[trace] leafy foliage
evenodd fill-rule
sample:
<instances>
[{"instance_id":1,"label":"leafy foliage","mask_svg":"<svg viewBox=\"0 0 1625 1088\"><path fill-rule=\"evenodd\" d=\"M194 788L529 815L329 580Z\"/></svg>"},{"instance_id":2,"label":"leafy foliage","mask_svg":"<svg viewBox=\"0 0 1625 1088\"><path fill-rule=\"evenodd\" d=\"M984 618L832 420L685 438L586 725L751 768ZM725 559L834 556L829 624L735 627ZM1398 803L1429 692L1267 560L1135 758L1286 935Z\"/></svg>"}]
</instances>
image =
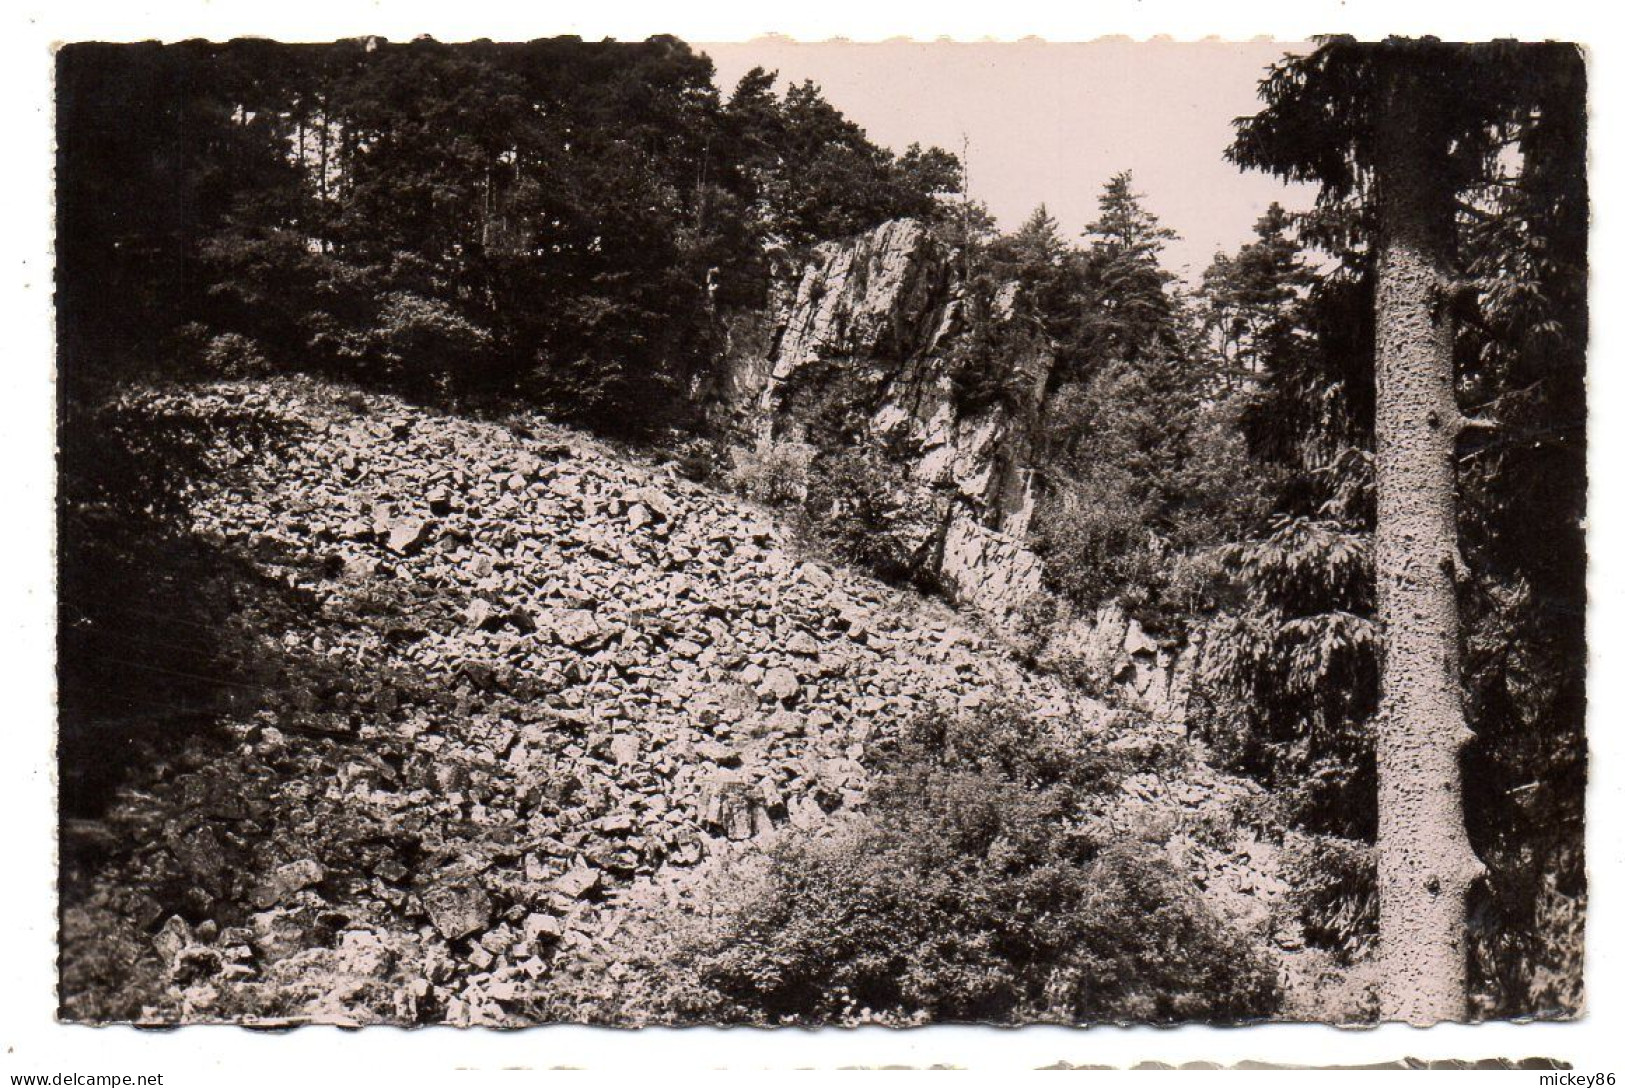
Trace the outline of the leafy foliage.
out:
<instances>
[{"instance_id":1,"label":"leafy foliage","mask_svg":"<svg viewBox=\"0 0 1625 1088\"><path fill-rule=\"evenodd\" d=\"M930 501L913 486L900 465L876 453L858 449L835 449L821 455L809 480L803 512L813 533L841 561L863 567L890 581L908 581L920 570L924 551L931 542Z\"/></svg>"},{"instance_id":2,"label":"leafy foliage","mask_svg":"<svg viewBox=\"0 0 1625 1088\"><path fill-rule=\"evenodd\" d=\"M1255 225L1256 239L1242 246L1233 258L1220 252L1204 274L1200 294L1203 305L1203 331L1222 364L1236 377L1261 376L1307 332L1299 327L1300 303L1315 281L1303 260L1301 243L1291 234L1291 218L1279 204L1273 204Z\"/></svg>"},{"instance_id":3,"label":"leafy foliage","mask_svg":"<svg viewBox=\"0 0 1625 1088\"><path fill-rule=\"evenodd\" d=\"M1202 679L1209 689L1229 696L1211 738L1224 756L1296 799L1290 807L1302 825L1327 833L1354 836L1373 835L1371 742L1366 724L1376 707L1378 688L1375 621L1371 617L1371 572L1367 538L1332 522L1282 518L1267 538L1219 550L1223 571L1252 601L1247 609L1222 613L1211 626Z\"/></svg>"},{"instance_id":4,"label":"leafy foliage","mask_svg":"<svg viewBox=\"0 0 1625 1088\"><path fill-rule=\"evenodd\" d=\"M766 442L754 448L739 448L732 451L728 483L738 492L756 500L774 506L800 502L806 498L812 464L817 455L816 448L806 443L787 439Z\"/></svg>"},{"instance_id":5,"label":"leafy foliage","mask_svg":"<svg viewBox=\"0 0 1625 1088\"><path fill-rule=\"evenodd\" d=\"M521 398L615 431L685 424L720 352L723 310L764 300L770 250L859 231L904 214L930 219L959 184L959 163L942 150L913 148L899 157L875 146L809 83L775 96L771 73L753 72L725 105L713 84L711 61L668 36L632 44L559 38L517 45L355 40L324 46L189 42L166 46L71 46L60 54L64 353L119 374L162 363L171 332L195 322L210 336L247 336L274 366L313 369L435 397Z\"/></svg>"},{"instance_id":6,"label":"leafy foliage","mask_svg":"<svg viewBox=\"0 0 1625 1088\"><path fill-rule=\"evenodd\" d=\"M743 76L725 110L731 139L739 144L738 160L732 166L742 181L739 187L751 228L778 245L801 245L856 233L889 219L904 217L932 220L945 214L940 201L961 189L961 166L955 157L937 148L923 149L915 143L899 157L869 142L862 128L840 113L811 80L789 86L780 98L772 93L777 74L757 68Z\"/></svg>"},{"instance_id":7,"label":"leafy foliage","mask_svg":"<svg viewBox=\"0 0 1625 1088\"><path fill-rule=\"evenodd\" d=\"M1052 445L1046 499L1039 512L1035 543L1046 559L1046 580L1054 590L1087 607L1115 600L1156 626L1172 626L1203 603L1178 582L1181 559L1238 536L1258 520L1269 497L1270 474L1251 464L1235 425L1237 403L1229 399L1207 400L1197 392L1210 372L1186 358L1165 358L1133 364L1121 361L1107 365L1088 382L1062 388L1047 407L1047 439Z\"/></svg>"},{"instance_id":8,"label":"leafy foliage","mask_svg":"<svg viewBox=\"0 0 1625 1088\"><path fill-rule=\"evenodd\" d=\"M1078 252L1063 240L1058 223L1041 204L1015 232L999 235L977 206L965 204L960 218L938 231L955 246L959 257L964 329L949 361L954 400L961 413L972 414L997 406L1022 416L1034 411L1048 390L1048 377L1011 362L1032 360L1051 366L1077 320L1082 267Z\"/></svg>"},{"instance_id":9,"label":"leafy foliage","mask_svg":"<svg viewBox=\"0 0 1625 1088\"><path fill-rule=\"evenodd\" d=\"M998 707L972 718L924 718L879 758L880 779L872 816L827 839L791 839L774 850L763 882L722 890L723 924L685 952L697 984L683 994L680 1017L723 1015L773 1023L839 1023L1034 1018L1073 1021L1237 1020L1269 1014L1278 999L1273 969L1263 954L1218 919L1155 849L1131 842L1104 849L1076 831L1072 819L1082 798L1110 788L1121 761L1100 751L1068 744L1010 707Z\"/></svg>"},{"instance_id":10,"label":"leafy foliage","mask_svg":"<svg viewBox=\"0 0 1625 1088\"><path fill-rule=\"evenodd\" d=\"M1369 44L1327 38L1313 54L1284 60L1260 85L1267 108L1241 123L1230 156L1239 163L1322 186L1317 210L1302 222L1303 233L1341 261L1311 294L1302 326L1313 334L1312 350L1287 352L1268 378L1250 436L1261 455L1297 466L1280 503L1283 514L1335 522L1341 532L1366 532L1372 521L1369 475L1371 378L1371 176L1374 88L1386 65L1427 65L1450 142L1446 179L1457 197L1458 216L1449 240L1461 281L1442 296L1457 317L1457 396L1464 409L1498 417L1498 431L1463 438L1459 460L1463 665L1469 722L1479 738L1466 755L1468 833L1491 871L1473 911L1475 1012L1491 1016L1577 1008L1584 876L1578 835L1584 771L1584 384L1586 211L1583 59L1572 45L1499 42L1462 47L1430 41ZM1335 669L1313 680L1317 690L1331 691L1341 680ZM1326 594L1312 582L1295 591L1306 600Z\"/></svg>"},{"instance_id":11,"label":"leafy foliage","mask_svg":"<svg viewBox=\"0 0 1625 1088\"><path fill-rule=\"evenodd\" d=\"M1069 351L1073 371L1110 362L1130 363L1176 353L1181 335L1176 300L1168 289L1175 277L1161 266L1160 257L1165 244L1177 235L1161 225L1132 189L1132 175L1125 171L1108 180L1100 199L1100 218L1088 225L1085 235L1089 242L1083 269L1080 302L1081 316Z\"/></svg>"},{"instance_id":12,"label":"leafy foliage","mask_svg":"<svg viewBox=\"0 0 1625 1088\"><path fill-rule=\"evenodd\" d=\"M1340 961L1349 962L1366 957L1375 947L1377 932L1375 850L1368 842L1329 835L1295 836L1285 864L1292 908L1305 925L1305 936L1316 946L1330 949Z\"/></svg>"},{"instance_id":13,"label":"leafy foliage","mask_svg":"<svg viewBox=\"0 0 1625 1088\"><path fill-rule=\"evenodd\" d=\"M1085 247L1068 246L1043 206L1018 230L986 245L984 260L995 281L1017 284L1011 330L1003 336L1045 337L1053 355L1039 421L1042 482L1033 543L1045 557L1048 587L1086 609L1116 600L1155 626L1180 626L1198 604L1179 579L1183 559L1238 534L1259 516L1267 481L1250 463L1236 428L1237 401L1225 395L1217 370L1202 348L1191 302L1171 289L1173 278L1159 263L1163 247L1172 235L1143 204L1126 172L1110 179L1101 195L1099 219L1090 225ZM1019 392L988 384L996 368L971 366L955 382L962 399L1011 401Z\"/></svg>"}]
</instances>

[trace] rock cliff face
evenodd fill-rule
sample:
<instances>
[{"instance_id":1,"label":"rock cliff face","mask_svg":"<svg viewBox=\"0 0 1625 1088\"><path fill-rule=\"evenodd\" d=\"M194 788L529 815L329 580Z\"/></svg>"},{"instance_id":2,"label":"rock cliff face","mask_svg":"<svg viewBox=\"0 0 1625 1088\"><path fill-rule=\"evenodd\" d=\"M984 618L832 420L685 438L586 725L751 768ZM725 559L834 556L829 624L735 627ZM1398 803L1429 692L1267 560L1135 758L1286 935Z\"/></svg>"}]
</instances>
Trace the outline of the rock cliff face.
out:
<instances>
[{"instance_id":1,"label":"rock cliff face","mask_svg":"<svg viewBox=\"0 0 1625 1088\"><path fill-rule=\"evenodd\" d=\"M990 403L969 403L956 392L954 370L976 331L957 251L918 222L899 219L847 240L822 244L781 279L773 301L735 353L725 394L726 425L739 439L759 445L806 435L819 391L838 382L874 447L902 465L935 511L925 551L929 572L959 604L971 606L998 622L1010 620L1040 589L1044 565L1027 543L1038 495L1035 485L1036 438L1054 353L1036 337L1006 336L1015 349L979 364L992 370L985 380L1011 393ZM1111 609L1067 624L1051 641L1050 653L1088 664L1089 672L1130 702L1161 716L1179 717L1188 693L1191 653L1153 641L1132 620ZM1019 284L1007 283L997 292L983 319L1007 325L1015 321Z\"/></svg>"},{"instance_id":2,"label":"rock cliff face","mask_svg":"<svg viewBox=\"0 0 1625 1088\"><path fill-rule=\"evenodd\" d=\"M1024 544L1035 502L1031 454L1037 411L1053 357L1043 346L997 360L999 383L1016 393L990 405L966 406L956 392L953 374L957 354L965 349L969 308L955 251L914 220L897 220L849 240L821 245L781 283L754 349L737 354L729 380L728 409L734 431L758 443L802 436L807 427L807 393L838 380L875 445L903 465L917 485L932 496L938 518L933 530L932 571L953 596L995 616L1009 615L1038 587L1041 564ZM1001 289L992 308L995 322L1013 321L1016 284Z\"/></svg>"},{"instance_id":3,"label":"rock cliff face","mask_svg":"<svg viewBox=\"0 0 1625 1088\"><path fill-rule=\"evenodd\" d=\"M1088 615L1072 616L1057 624L1036 656L1042 667L1078 678L1093 690L1112 692L1116 702L1134 707L1164 721L1184 721L1189 704L1192 684L1203 646L1201 631L1194 632L1183 645L1165 642L1148 635L1139 622L1115 605L1107 605Z\"/></svg>"}]
</instances>

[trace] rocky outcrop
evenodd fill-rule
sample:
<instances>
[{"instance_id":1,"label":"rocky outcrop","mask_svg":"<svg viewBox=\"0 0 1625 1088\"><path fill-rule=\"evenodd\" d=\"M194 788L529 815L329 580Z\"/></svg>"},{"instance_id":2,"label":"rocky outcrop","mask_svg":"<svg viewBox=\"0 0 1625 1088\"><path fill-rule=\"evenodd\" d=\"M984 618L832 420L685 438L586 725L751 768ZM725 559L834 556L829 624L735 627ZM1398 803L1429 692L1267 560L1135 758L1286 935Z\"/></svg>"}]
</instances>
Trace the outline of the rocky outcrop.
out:
<instances>
[{"instance_id":1,"label":"rocky outcrop","mask_svg":"<svg viewBox=\"0 0 1625 1088\"><path fill-rule=\"evenodd\" d=\"M1039 415L1053 357L1040 337L988 335L971 327L974 319L1009 327L1017 322L1019 285L1005 283L984 308L970 306L958 253L917 222L899 219L847 240L822 244L783 277L767 313L738 324L726 384L726 426L744 441L760 445L803 438L815 412L828 406L814 394L839 386L844 411L852 413L873 447L899 463L927 501L914 506L932 511L930 524L919 527L928 575L955 600L1006 623L1042 588L1043 562L1026 544L1037 500L1033 459ZM1049 636L1042 657L1096 689L1165 720L1182 719L1188 701L1196 647L1151 639L1137 622L1110 605L1093 614L1067 618ZM954 373L978 331L982 342L1003 340L1008 349L978 362L984 382L1012 393L985 403L967 402L956 388Z\"/></svg>"},{"instance_id":2,"label":"rocky outcrop","mask_svg":"<svg viewBox=\"0 0 1625 1088\"><path fill-rule=\"evenodd\" d=\"M127 798L82 834L99 840L95 870L70 874L65 901L65 962L103 964L115 933L163 966L161 1019L523 1022L526 1004L566 962L597 972L596 949L634 888L791 829L815 832L866 804L868 749L914 715L1010 698L1072 736L1100 734L1112 712L1056 679L1033 674L951 608L797 556L778 526L745 504L532 417L510 427L432 414L384 397L336 397L316 384L291 381L139 396L123 409L158 421L252 418L286 437L273 456L254 455L222 434L208 456L222 471L187 493L192 538L249 572L220 616L218 637L244 662L223 738L153 764ZM293 601L272 614L249 587L282 587ZM72 1005L69 1017L98 1019L91 1007Z\"/></svg>"},{"instance_id":3,"label":"rocky outcrop","mask_svg":"<svg viewBox=\"0 0 1625 1088\"><path fill-rule=\"evenodd\" d=\"M1192 685L1203 642L1199 628L1180 642L1157 639L1116 605L1108 605L1086 615L1066 615L1057 622L1036 655L1040 664L1051 671L1074 678L1092 691L1110 694L1114 702L1145 712L1162 721L1184 722L1190 701Z\"/></svg>"},{"instance_id":4,"label":"rocky outcrop","mask_svg":"<svg viewBox=\"0 0 1625 1088\"><path fill-rule=\"evenodd\" d=\"M955 598L997 616L1009 615L1036 584L1039 561L1024 545L1034 509L1034 475L1030 461L1038 406L1054 358L1036 337L1023 348L983 362L986 381L1009 392L987 404L970 404L956 387L955 372L969 346L970 307L956 252L918 222L898 219L852 239L818 245L803 264L782 280L773 304L733 358L728 377L725 414L734 433L756 444L803 437L820 393L839 388L843 411L855 415L877 449L899 462L936 511L931 573ZM1009 283L996 293L984 319L1008 325L1016 320L1017 286Z\"/></svg>"},{"instance_id":5,"label":"rocky outcrop","mask_svg":"<svg viewBox=\"0 0 1625 1088\"><path fill-rule=\"evenodd\" d=\"M938 567L939 574L958 595L991 610L1006 611L1033 597L1041 588L1042 562L1015 537L986 528L968 516L956 516L951 519L945 531Z\"/></svg>"}]
</instances>

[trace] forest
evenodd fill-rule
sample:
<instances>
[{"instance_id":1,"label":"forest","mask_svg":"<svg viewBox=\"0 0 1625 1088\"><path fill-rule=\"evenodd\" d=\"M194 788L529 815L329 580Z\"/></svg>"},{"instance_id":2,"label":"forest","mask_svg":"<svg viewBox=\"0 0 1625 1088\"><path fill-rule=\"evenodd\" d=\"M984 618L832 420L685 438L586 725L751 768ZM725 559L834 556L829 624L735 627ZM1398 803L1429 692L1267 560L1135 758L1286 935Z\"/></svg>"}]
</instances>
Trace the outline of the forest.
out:
<instances>
[{"instance_id":1,"label":"forest","mask_svg":"<svg viewBox=\"0 0 1625 1088\"><path fill-rule=\"evenodd\" d=\"M1128 169L1098 180L1098 216L1074 237L1042 206L1004 226L967 190L960 156L937 147L879 147L816 86L757 69L723 89L703 51L660 36L643 41L73 44L58 53L57 263L63 1015L71 1019L493 1023L1402 1020L1568 1017L1581 1011L1585 907L1587 148L1585 59L1573 45L1327 38L1260 73L1257 112L1235 122L1231 163L1318 188L1311 211L1267 209L1251 237L1187 284L1165 266L1171 238ZM885 676L923 638L964 625L963 646L918 652L961 677L934 694ZM1028 581L988 606L955 561L968 538ZM341 510L331 488L399 461L398 475ZM701 705L751 669L742 711L717 694L721 728ZM716 678L667 708L692 659ZM1167 812L1135 789L1200 797ZM1256 876L1232 889L1192 860ZM1078 643L1116 623L1107 656ZM686 801L693 766L720 777ZM634 608L636 579L664 579Z\"/></svg>"}]
</instances>

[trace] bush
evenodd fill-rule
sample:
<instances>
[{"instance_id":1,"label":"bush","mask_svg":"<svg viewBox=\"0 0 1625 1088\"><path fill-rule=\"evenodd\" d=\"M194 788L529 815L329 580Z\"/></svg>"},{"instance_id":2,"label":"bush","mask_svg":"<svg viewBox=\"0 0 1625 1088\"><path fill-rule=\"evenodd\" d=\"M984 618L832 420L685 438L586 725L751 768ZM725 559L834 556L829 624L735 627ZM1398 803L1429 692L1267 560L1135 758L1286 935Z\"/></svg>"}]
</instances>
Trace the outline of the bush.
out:
<instances>
[{"instance_id":1,"label":"bush","mask_svg":"<svg viewBox=\"0 0 1625 1088\"><path fill-rule=\"evenodd\" d=\"M1112 363L1087 382L1065 385L1055 392L1045 411L1047 489L1038 511L1034 545L1046 558L1045 584L1084 609L1115 601L1153 627L1173 624L1203 603L1203 588L1182 569L1181 559L1243 535L1261 523L1276 477L1250 458L1235 429L1236 400L1210 400L1200 390L1202 370L1174 360L1140 366Z\"/></svg>"},{"instance_id":2,"label":"bush","mask_svg":"<svg viewBox=\"0 0 1625 1088\"><path fill-rule=\"evenodd\" d=\"M466 319L444 300L405 291L395 291L384 297L376 325L367 332L364 351L387 378L402 383L411 389L446 388L451 381L476 367L480 356L491 347L491 333Z\"/></svg>"},{"instance_id":3,"label":"bush","mask_svg":"<svg viewBox=\"0 0 1625 1088\"><path fill-rule=\"evenodd\" d=\"M1020 601L1011 615L1007 628L1013 655L1024 665L1030 668L1037 668L1046 648L1071 615L1071 609L1056 595L1041 588Z\"/></svg>"},{"instance_id":4,"label":"bush","mask_svg":"<svg viewBox=\"0 0 1625 1088\"><path fill-rule=\"evenodd\" d=\"M680 476L692 482L704 484L711 481L717 470L717 454L712 443L702 439L694 438L679 443L671 452L671 462Z\"/></svg>"},{"instance_id":5,"label":"bush","mask_svg":"<svg viewBox=\"0 0 1625 1088\"><path fill-rule=\"evenodd\" d=\"M822 838L788 837L771 851L763 870L717 889L718 922L690 940L675 958L684 976L668 990L670 1017L779 1023L906 1023L973 1020L1149 1021L1236 1020L1269 1015L1279 1001L1273 966L1243 935L1218 918L1158 849L1143 842L1121 843L1104 850L1077 826L1074 818L1089 795L1108 790L1123 768L1118 757L1060 738L1011 708L998 707L971 718L925 718L880 753L871 813Z\"/></svg>"},{"instance_id":6,"label":"bush","mask_svg":"<svg viewBox=\"0 0 1625 1088\"><path fill-rule=\"evenodd\" d=\"M1294 956L1289 969L1291 977L1283 1003L1282 1018L1290 1021L1349 1026L1378 1023L1380 1017L1379 989L1381 978L1381 962L1374 957L1349 963L1324 950L1308 948Z\"/></svg>"},{"instance_id":7,"label":"bush","mask_svg":"<svg viewBox=\"0 0 1625 1088\"><path fill-rule=\"evenodd\" d=\"M811 445L793 440L773 440L769 439L753 449L737 447L730 452L731 466L727 477L730 488L757 501L776 506L802 501L806 497L810 469L817 452Z\"/></svg>"},{"instance_id":8,"label":"bush","mask_svg":"<svg viewBox=\"0 0 1625 1088\"><path fill-rule=\"evenodd\" d=\"M1151 528L1155 513L1152 503L1134 496L1134 482L1128 473L1111 465L1101 465L1092 475L1073 481L1058 489L1038 511L1035 544L1045 557L1045 585L1086 610L1115 600L1138 615L1152 606L1153 588L1159 585L1172 560L1164 543Z\"/></svg>"},{"instance_id":9,"label":"bush","mask_svg":"<svg viewBox=\"0 0 1625 1088\"><path fill-rule=\"evenodd\" d=\"M1374 950L1377 934L1376 850L1367 843L1324 835L1297 835L1289 838L1284 875L1291 889L1286 906L1296 914L1308 942L1331 953L1340 964L1353 962Z\"/></svg>"},{"instance_id":10,"label":"bush","mask_svg":"<svg viewBox=\"0 0 1625 1088\"><path fill-rule=\"evenodd\" d=\"M854 449L823 454L809 480L804 508L808 529L841 561L866 568L888 581L906 581L916 575L931 539L933 523L928 501L906 477L904 468L873 453Z\"/></svg>"},{"instance_id":11,"label":"bush","mask_svg":"<svg viewBox=\"0 0 1625 1088\"><path fill-rule=\"evenodd\" d=\"M240 378L260 376L268 372L269 365L256 340L237 333L221 333L208 338L199 351L199 359L203 372L211 377L228 378Z\"/></svg>"}]
</instances>

